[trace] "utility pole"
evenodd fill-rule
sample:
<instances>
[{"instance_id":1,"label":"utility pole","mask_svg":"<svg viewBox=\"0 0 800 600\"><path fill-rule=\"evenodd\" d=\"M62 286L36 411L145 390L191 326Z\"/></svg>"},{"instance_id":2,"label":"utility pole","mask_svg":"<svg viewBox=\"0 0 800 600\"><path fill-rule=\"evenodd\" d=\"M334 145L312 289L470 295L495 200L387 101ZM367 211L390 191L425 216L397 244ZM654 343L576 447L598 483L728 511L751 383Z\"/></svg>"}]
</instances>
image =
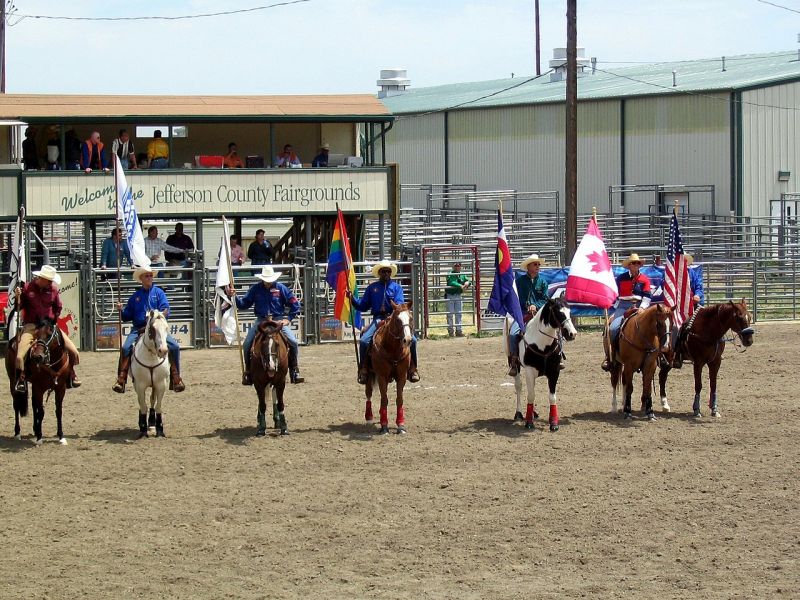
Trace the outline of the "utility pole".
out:
<instances>
[{"instance_id":1,"label":"utility pole","mask_svg":"<svg viewBox=\"0 0 800 600\"><path fill-rule=\"evenodd\" d=\"M535 0L535 44L536 66L536 74L537 76L541 75L541 70L540 63L541 65L540 54L540 21L539 0Z\"/></svg>"},{"instance_id":2,"label":"utility pole","mask_svg":"<svg viewBox=\"0 0 800 600\"><path fill-rule=\"evenodd\" d=\"M577 247L577 43L576 6L577 0L567 0L567 70L566 93L566 135L565 186L565 225L566 241L565 254L566 264L570 264Z\"/></svg>"}]
</instances>

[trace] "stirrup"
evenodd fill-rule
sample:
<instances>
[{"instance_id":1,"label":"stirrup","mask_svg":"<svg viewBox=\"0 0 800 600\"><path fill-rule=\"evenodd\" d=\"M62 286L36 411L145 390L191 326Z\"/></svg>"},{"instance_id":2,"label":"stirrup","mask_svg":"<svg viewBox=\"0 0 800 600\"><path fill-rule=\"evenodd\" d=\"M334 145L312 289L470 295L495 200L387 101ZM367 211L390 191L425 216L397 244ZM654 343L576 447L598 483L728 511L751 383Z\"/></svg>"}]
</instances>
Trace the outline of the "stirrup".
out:
<instances>
[{"instance_id":1,"label":"stirrup","mask_svg":"<svg viewBox=\"0 0 800 600\"><path fill-rule=\"evenodd\" d=\"M420 377L418 372L417 369L410 369L407 375L407 380L412 383L415 383L420 381Z\"/></svg>"},{"instance_id":2,"label":"stirrup","mask_svg":"<svg viewBox=\"0 0 800 600\"><path fill-rule=\"evenodd\" d=\"M365 369L359 369L358 373L357 378L358 383L365 386L369 378L369 374L367 370Z\"/></svg>"},{"instance_id":3,"label":"stirrup","mask_svg":"<svg viewBox=\"0 0 800 600\"><path fill-rule=\"evenodd\" d=\"M300 376L299 369L293 369L290 373L290 382L293 384L297 384L305 382L304 377Z\"/></svg>"},{"instance_id":4,"label":"stirrup","mask_svg":"<svg viewBox=\"0 0 800 600\"><path fill-rule=\"evenodd\" d=\"M112 389L114 392L119 393L121 394L125 392L125 384L126 383L118 381L113 384Z\"/></svg>"},{"instance_id":5,"label":"stirrup","mask_svg":"<svg viewBox=\"0 0 800 600\"><path fill-rule=\"evenodd\" d=\"M611 365L609 359L605 359L601 365L601 369L604 371L609 372L611 369Z\"/></svg>"},{"instance_id":6,"label":"stirrup","mask_svg":"<svg viewBox=\"0 0 800 600\"><path fill-rule=\"evenodd\" d=\"M177 393L179 393L185 390L185 385L183 381L179 378L177 382L175 382L171 380L170 385L170 389Z\"/></svg>"},{"instance_id":7,"label":"stirrup","mask_svg":"<svg viewBox=\"0 0 800 600\"><path fill-rule=\"evenodd\" d=\"M16 385L15 386L15 392L20 393L26 393L27 390L26 385L26 380L22 377L20 377L17 381Z\"/></svg>"},{"instance_id":8,"label":"stirrup","mask_svg":"<svg viewBox=\"0 0 800 600\"><path fill-rule=\"evenodd\" d=\"M252 380L249 373L245 372L242 377L242 385L247 386L253 385L252 384Z\"/></svg>"}]
</instances>

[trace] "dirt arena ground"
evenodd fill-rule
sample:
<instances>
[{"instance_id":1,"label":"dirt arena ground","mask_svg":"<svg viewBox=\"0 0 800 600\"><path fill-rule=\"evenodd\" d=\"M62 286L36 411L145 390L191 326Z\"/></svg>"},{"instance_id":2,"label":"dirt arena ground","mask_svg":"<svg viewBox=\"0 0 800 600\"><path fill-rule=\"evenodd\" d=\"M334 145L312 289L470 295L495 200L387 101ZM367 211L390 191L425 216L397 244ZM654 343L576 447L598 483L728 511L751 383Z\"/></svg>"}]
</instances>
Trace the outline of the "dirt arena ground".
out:
<instances>
[{"instance_id":1,"label":"dirt arena ground","mask_svg":"<svg viewBox=\"0 0 800 600\"><path fill-rule=\"evenodd\" d=\"M722 419L691 418L692 380L686 367L670 381L672 413L652 422L611 414L607 376L600 371L600 336L586 331L568 346L569 362L558 391L563 425L558 433L512 425L513 397L497 338L423 341L419 344L423 381L406 389L408 434L379 437L363 423L363 391L355 382L352 345L304 347L301 360L307 384L288 387L287 414L292 435L255 439L255 392L239 385L239 366L233 350L184 352L185 394L168 393L164 404L168 439L135 440L138 410L132 389L122 396L110 392L116 358L110 354L84 354L80 372L85 386L68 393L65 412L66 448L55 442L54 404L47 405L44 446L32 445L30 417L24 422L25 439L14 441L10 397L0 413L0 526L3 550L0 562L0 598L532 598L735 598L797 597L800 589L800 551L798 377L800 324L758 324L755 345L744 354L726 351L719 392ZM540 379L539 409L546 415L545 380Z\"/></svg>"}]
</instances>

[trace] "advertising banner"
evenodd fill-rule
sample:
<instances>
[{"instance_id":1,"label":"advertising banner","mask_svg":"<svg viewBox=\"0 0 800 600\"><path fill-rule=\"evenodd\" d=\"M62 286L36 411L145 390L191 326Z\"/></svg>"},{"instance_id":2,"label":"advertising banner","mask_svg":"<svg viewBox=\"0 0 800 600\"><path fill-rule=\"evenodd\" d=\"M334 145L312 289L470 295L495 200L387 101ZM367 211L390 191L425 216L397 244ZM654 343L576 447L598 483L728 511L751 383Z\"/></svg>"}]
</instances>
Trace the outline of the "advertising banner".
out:
<instances>
[{"instance_id":1,"label":"advertising banner","mask_svg":"<svg viewBox=\"0 0 800 600\"><path fill-rule=\"evenodd\" d=\"M98 351L105 350L119 349L118 323L115 322L111 323L96 324L96 342ZM168 333L175 338L181 348L194 348L193 342L194 338L192 321L169 321L169 326ZM131 330L131 323L122 323L122 335L123 341Z\"/></svg>"}]
</instances>

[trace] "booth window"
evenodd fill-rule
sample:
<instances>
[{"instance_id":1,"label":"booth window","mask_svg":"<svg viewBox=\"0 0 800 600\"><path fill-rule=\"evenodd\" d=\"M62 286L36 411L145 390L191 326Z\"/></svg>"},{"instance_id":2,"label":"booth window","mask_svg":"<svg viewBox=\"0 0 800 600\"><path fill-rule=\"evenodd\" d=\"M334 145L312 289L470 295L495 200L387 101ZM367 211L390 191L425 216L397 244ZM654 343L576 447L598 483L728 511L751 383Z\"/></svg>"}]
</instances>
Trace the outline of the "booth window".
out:
<instances>
[{"instance_id":1,"label":"booth window","mask_svg":"<svg viewBox=\"0 0 800 600\"><path fill-rule=\"evenodd\" d=\"M161 130L163 139L170 138L170 127L167 125L159 125L151 126L136 126L136 137L139 139L152 138L156 130ZM188 138L188 126L173 125L171 129L171 138Z\"/></svg>"}]
</instances>

